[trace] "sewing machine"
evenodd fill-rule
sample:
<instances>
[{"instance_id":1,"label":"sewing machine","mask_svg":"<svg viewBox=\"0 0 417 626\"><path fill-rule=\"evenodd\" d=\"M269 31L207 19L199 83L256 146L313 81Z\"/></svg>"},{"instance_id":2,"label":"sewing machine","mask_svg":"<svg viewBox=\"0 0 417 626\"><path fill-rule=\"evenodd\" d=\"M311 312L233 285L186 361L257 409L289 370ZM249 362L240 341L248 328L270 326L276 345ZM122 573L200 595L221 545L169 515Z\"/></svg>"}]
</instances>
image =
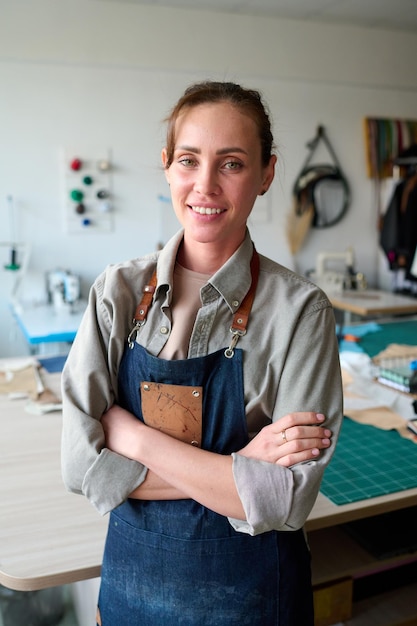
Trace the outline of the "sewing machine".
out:
<instances>
[{"instance_id":1,"label":"sewing machine","mask_svg":"<svg viewBox=\"0 0 417 626\"><path fill-rule=\"evenodd\" d=\"M341 293L344 289L348 290L355 289L362 290L366 289L366 280L363 274L354 270L354 254L353 250L350 246L345 252L322 252L317 255L315 272L310 274L310 279L327 293Z\"/></svg>"}]
</instances>

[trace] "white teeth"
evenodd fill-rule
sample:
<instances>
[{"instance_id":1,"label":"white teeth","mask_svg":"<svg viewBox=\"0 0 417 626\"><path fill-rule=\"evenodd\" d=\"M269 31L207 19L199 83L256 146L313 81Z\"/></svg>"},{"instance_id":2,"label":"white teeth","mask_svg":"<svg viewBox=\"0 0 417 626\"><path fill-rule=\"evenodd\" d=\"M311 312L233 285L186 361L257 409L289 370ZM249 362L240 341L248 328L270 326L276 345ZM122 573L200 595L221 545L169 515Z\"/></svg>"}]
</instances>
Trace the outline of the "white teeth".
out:
<instances>
[{"instance_id":1,"label":"white teeth","mask_svg":"<svg viewBox=\"0 0 417 626\"><path fill-rule=\"evenodd\" d=\"M222 210L218 208L201 207L195 206L191 207L193 211L203 215L221 214Z\"/></svg>"}]
</instances>

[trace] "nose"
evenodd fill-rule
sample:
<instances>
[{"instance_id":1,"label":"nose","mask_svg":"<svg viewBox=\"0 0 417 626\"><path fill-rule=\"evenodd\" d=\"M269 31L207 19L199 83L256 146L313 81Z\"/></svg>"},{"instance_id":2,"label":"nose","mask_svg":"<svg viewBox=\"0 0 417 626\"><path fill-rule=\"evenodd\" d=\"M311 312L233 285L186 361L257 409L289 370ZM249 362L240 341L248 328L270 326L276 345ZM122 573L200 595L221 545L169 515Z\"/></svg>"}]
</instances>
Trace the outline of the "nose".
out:
<instances>
[{"instance_id":1,"label":"nose","mask_svg":"<svg viewBox=\"0 0 417 626\"><path fill-rule=\"evenodd\" d=\"M220 187L217 170L215 167L211 167L207 165L203 165L205 166L200 166L197 172L195 181L194 186L195 191L203 195L210 195L219 193Z\"/></svg>"}]
</instances>

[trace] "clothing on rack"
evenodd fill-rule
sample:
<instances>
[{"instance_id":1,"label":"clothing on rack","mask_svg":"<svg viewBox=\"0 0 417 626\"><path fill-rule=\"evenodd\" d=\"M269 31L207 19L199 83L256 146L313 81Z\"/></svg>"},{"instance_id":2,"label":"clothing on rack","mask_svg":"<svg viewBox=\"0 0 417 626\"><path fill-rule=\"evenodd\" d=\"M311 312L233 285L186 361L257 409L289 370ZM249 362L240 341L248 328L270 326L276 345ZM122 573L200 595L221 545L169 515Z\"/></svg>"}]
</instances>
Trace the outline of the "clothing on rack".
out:
<instances>
[{"instance_id":1,"label":"clothing on rack","mask_svg":"<svg viewBox=\"0 0 417 626\"><path fill-rule=\"evenodd\" d=\"M380 244L386 255L391 271L404 270L406 280L417 282L417 276L411 271L417 247L417 159L414 167L409 169L408 175L397 184L389 201L387 209L383 219L380 237Z\"/></svg>"}]
</instances>

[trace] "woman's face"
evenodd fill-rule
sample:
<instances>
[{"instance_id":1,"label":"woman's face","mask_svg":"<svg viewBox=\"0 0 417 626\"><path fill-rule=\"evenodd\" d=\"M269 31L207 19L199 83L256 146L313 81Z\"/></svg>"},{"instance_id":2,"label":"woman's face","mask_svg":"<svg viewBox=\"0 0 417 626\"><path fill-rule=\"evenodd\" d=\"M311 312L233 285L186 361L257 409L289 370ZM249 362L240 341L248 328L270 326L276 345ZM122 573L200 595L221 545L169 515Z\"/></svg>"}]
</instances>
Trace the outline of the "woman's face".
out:
<instances>
[{"instance_id":1,"label":"woman's face","mask_svg":"<svg viewBox=\"0 0 417 626\"><path fill-rule=\"evenodd\" d=\"M175 148L173 162L166 171L166 177L171 189L172 201L176 215L185 230L185 241L187 245L192 242L220 244L224 256L233 254L244 238L247 220L257 196L267 190L273 179L276 156L271 157L268 167L261 166L261 146L257 127L254 121L231 104L223 102L198 105L184 111L177 119L175 130ZM162 161L165 166L167 158L166 150L162 151Z\"/></svg>"}]
</instances>

